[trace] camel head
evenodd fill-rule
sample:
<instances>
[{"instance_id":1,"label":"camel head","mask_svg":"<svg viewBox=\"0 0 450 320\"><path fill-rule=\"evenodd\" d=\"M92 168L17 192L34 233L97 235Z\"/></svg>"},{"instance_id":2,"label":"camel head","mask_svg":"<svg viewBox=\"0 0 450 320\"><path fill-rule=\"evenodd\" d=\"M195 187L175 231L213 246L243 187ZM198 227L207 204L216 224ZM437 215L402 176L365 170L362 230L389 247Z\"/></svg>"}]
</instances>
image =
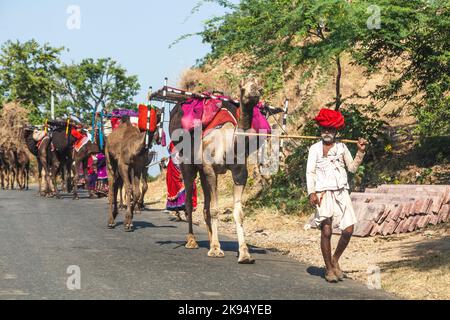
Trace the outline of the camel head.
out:
<instances>
[{"instance_id":1,"label":"camel head","mask_svg":"<svg viewBox=\"0 0 450 320\"><path fill-rule=\"evenodd\" d=\"M262 88L257 79L244 80L244 78L240 84L240 103L241 113L242 113L239 125L240 129L249 130L251 126L253 115L253 109L259 102L261 98L262 92Z\"/></svg>"},{"instance_id":2,"label":"camel head","mask_svg":"<svg viewBox=\"0 0 450 320\"><path fill-rule=\"evenodd\" d=\"M243 79L240 84L240 101L243 107L252 108L257 104L259 103L262 93L262 88L258 80L256 79L251 79L247 80Z\"/></svg>"}]
</instances>

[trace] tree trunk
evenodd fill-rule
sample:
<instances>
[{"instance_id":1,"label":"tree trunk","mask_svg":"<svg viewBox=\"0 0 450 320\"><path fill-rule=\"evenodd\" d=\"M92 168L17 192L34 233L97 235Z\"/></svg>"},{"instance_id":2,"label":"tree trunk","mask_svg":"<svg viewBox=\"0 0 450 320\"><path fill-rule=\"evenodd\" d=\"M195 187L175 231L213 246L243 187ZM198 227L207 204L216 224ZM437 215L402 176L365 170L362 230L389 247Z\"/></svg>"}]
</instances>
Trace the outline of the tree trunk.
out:
<instances>
[{"instance_id":1,"label":"tree trunk","mask_svg":"<svg viewBox=\"0 0 450 320\"><path fill-rule=\"evenodd\" d=\"M341 86L342 68L339 54L338 56L336 56L337 71L336 82L336 106L335 110L339 111L341 104Z\"/></svg>"}]
</instances>

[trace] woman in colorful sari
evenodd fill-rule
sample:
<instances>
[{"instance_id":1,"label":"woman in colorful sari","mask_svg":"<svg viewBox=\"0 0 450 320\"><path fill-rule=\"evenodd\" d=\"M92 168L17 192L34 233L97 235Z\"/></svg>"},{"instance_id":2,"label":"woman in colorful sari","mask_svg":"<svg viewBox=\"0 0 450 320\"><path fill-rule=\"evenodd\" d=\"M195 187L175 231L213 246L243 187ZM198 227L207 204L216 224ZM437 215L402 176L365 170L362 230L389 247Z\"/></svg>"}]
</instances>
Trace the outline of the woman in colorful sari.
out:
<instances>
[{"instance_id":1,"label":"woman in colorful sari","mask_svg":"<svg viewBox=\"0 0 450 320\"><path fill-rule=\"evenodd\" d=\"M172 141L169 147L169 151L170 155L166 173L167 195L167 199L166 210L174 212L178 221L181 221L180 211L185 211L186 192L180 168L176 160L179 156L177 152L174 149L175 147ZM195 211L197 207L197 190L195 181L194 180L193 209Z\"/></svg>"}]
</instances>

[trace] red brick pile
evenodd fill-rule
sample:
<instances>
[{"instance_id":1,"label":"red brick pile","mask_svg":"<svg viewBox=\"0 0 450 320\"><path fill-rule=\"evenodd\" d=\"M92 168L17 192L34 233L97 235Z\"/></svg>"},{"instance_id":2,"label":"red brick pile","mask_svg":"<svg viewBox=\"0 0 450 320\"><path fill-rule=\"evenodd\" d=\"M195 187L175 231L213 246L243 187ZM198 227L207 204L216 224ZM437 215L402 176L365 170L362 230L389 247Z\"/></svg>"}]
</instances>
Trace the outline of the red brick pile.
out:
<instances>
[{"instance_id":1,"label":"red brick pile","mask_svg":"<svg viewBox=\"0 0 450 320\"><path fill-rule=\"evenodd\" d=\"M387 235L411 232L425 227L428 225L434 225L450 220L450 185L382 185L374 189L366 189L366 193L351 193L353 206L359 222L355 226L354 235L362 237L381 235L385 236ZM338 229L334 233L341 233Z\"/></svg>"},{"instance_id":2,"label":"red brick pile","mask_svg":"<svg viewBox=\"0 0 450 320\"><path fill-rule=\"evenodd\" d=\"M381 235L385 236L395 233L402 233L411 232L425 227L430 224L434 225L450 220L450 186L442 185L383 185L375 189L366 189L366 193L352 193L351 196L355 211L359 222L355 227L355 235L363 237L368 236Z\"/></svg>"}]
</instances>

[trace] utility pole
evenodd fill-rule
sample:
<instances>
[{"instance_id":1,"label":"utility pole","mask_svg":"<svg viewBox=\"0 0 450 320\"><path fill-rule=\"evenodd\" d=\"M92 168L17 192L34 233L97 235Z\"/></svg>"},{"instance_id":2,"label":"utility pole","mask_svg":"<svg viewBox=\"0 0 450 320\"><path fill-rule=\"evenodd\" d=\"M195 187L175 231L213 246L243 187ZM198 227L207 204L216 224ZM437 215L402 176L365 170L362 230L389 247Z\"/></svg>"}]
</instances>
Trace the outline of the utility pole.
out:
<instances>
[{"instance_id":1,"label":"utility pole","mask_svg":"<svg viewBox=\"0 0 450 320\"><path fill-rule=\"evenodd\" d=\"M54 102L54 92L55 91L51 90L51 119L54 120L55 118Z\"/></svg>"}]
</instances>

